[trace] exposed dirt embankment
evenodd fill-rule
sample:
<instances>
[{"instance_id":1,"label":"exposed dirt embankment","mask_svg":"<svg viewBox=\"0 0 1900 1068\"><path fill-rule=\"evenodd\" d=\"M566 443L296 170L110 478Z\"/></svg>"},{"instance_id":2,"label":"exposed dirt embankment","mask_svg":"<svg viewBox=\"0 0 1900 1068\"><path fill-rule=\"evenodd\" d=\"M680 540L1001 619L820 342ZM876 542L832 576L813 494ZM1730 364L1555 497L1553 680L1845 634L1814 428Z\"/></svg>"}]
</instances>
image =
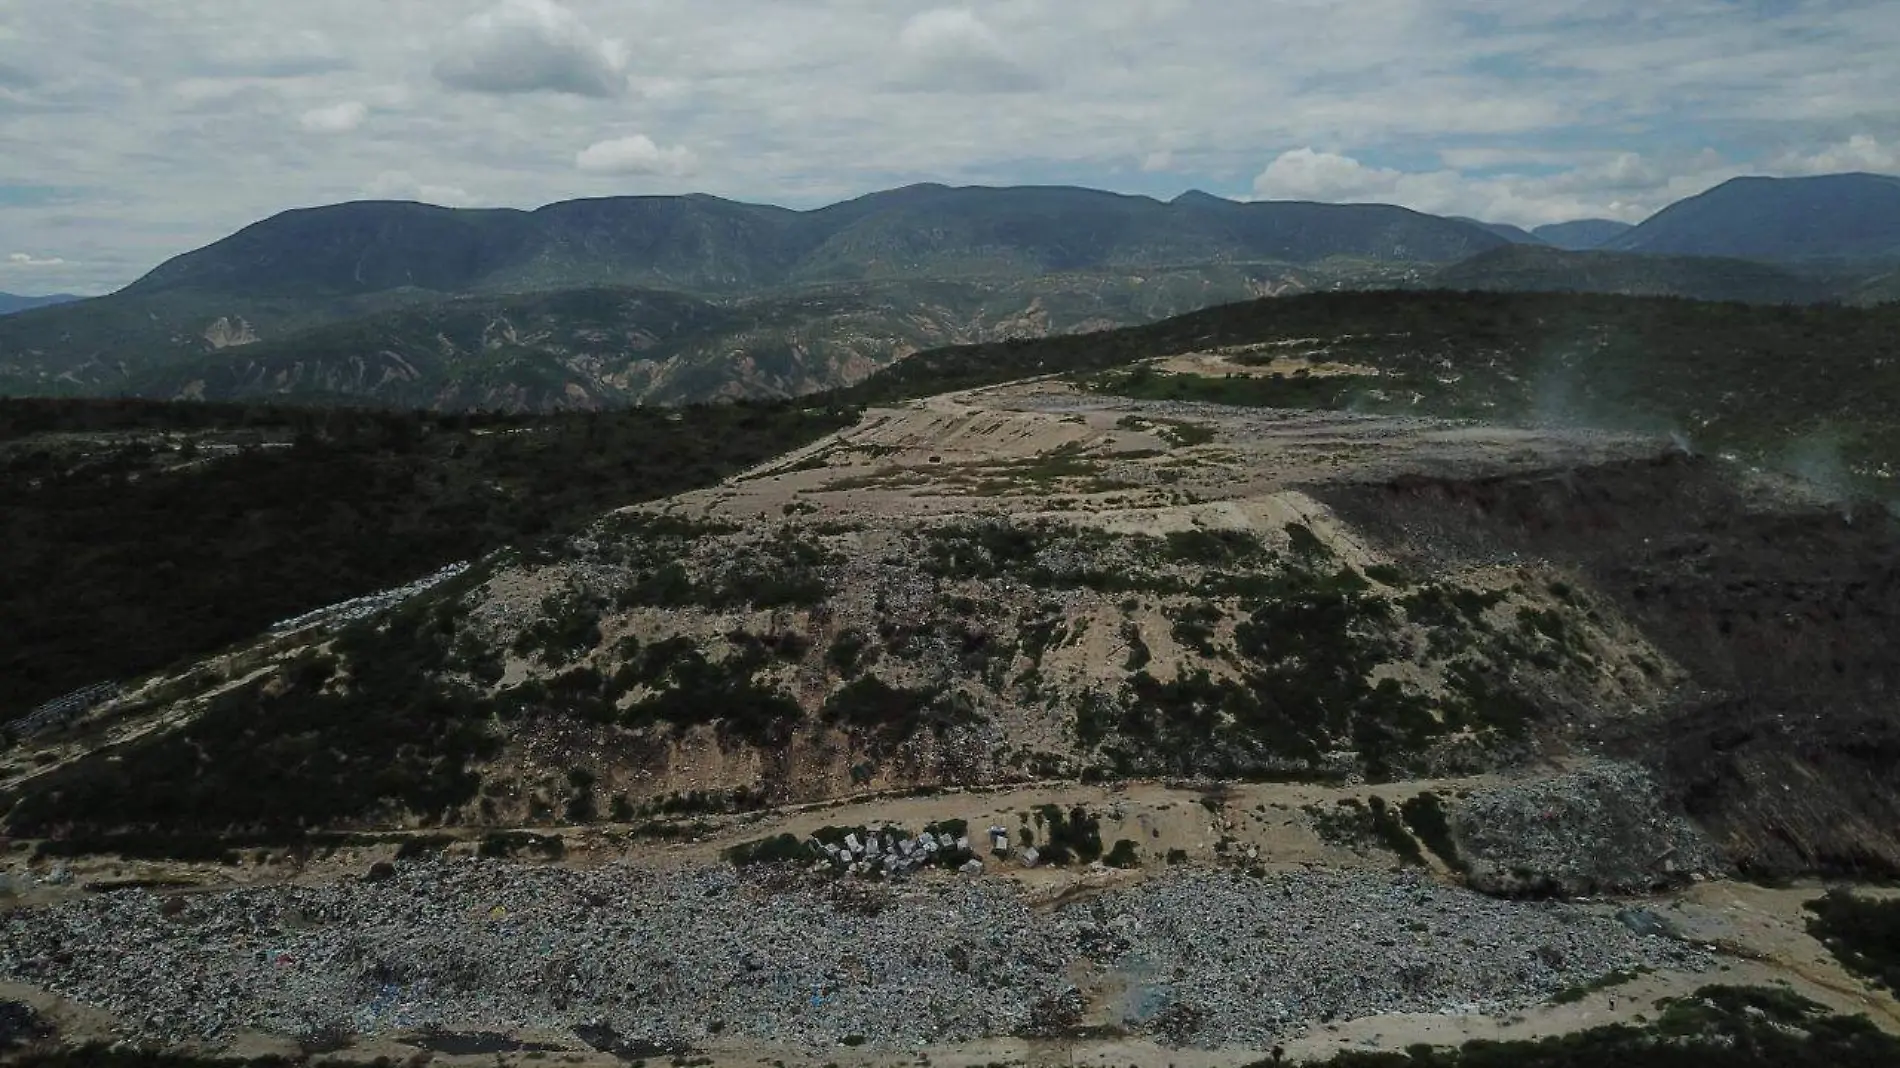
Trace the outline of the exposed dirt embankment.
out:
<instances>
[{"instance_id":1,"label":"exposed dirt embankment","mask_svg":"<svg viewBox=\"0 0 1900 1068\"><path fill-rule=\"evenodd\" d=\"M1690 675L1663 715L1605 730L1606 743L1656 765L1671 796L1715 835L1737 864L1748 872L1900 873L1900 548L1900 528L1885 514L1858 515L1740 480L1734 473L1710 462L1679 458L1475 480L1415 478L1326 490L1320 495L1342 515L1415 558L1438 565L1535 555L1578 572Z\"/></svg>"}]
</instances>

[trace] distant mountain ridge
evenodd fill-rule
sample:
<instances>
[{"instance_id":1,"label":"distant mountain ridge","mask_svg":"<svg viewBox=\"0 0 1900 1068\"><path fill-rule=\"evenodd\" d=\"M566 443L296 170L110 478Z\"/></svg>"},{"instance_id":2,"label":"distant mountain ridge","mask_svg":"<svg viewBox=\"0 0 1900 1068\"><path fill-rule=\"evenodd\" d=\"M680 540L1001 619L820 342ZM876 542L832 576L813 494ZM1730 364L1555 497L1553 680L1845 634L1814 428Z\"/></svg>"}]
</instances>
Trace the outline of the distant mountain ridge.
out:
<instances>
[{"instance_id":1,"label":"distant mountain ridge","mask_svg":"<svg viewBox=\"0 0 1900 1068\"><path fill-rule=\"evenodd\" d=\"M1484 229L1500 237L1513 244L1538 246L1546 244L1543 238L1533 232L1512 224L1487 222L1478 219L1461 216L1450 216L1457 221L1466 222Z\"/></svg>"},{"instance_id":2,"label":"distant mountain ridge","mask_svg":"<svg viewBox=\"0 0 1900 1068\"><path fill-rule=\"evenodd\" d=\"M300 366L251 365L249 346L286 341L308 331L453 299L589 290L665 291L705 302L758 301L845 287L880 310L839 321L822 303L804 305L812 320L744 333L737 348L672 353L706 367L634 367L649 355L634 343L560 345L563 360L580 350L593 354L575 386L595 403L644 399L650 392L625 383L742 380L763 363L782 369L768 390L838 384L834 360L858 377L922 345L1127 325L1214 304L1318 285L1405 282L1418 266L1450 262L1505 243L1480 227L1390 206L1233 202L1201 194L1171 201L1062 187L985 188L915 185L803 212L700 195L566 201L532 211L451 209L407 202L361 202L285 212L165 263L116 294L64 308L42 309L0 322L0 393L81 393L176 386L185 395L226 382L287 396L316 381L350 383L352 396L385 388L410 396L407 373L385 380L367 371L415 348L404 328L394 349L297 349ZM541 393L548 379L538 371L522 382L497 385L496 401ZM324 336L360 345L390 334L381 327ZM445 343L440 355L467 358L467 345ZM706 397L730 392L715 382Z\"/></svg>"},{"instance_id":3,"label":"distant mountain ridge","mask_svg":"<svg viewBox=\"0 0 1900 1068\"><path fill-rule=\"evenodd\" d=\"M1530 232L1543 242L1556 248L1574 251L1594 250L1633 228L1633 224L1607 219L1584 219L1538 226Z\"/></svg>"},{"instance_id":4,"label":"distant mountain ridge","mask_svg":"<svg viewBox=\"0 0 1900 1068\"><path fill-rule=\"evenodd\" d=\"M1146 198L1064 187L987 188L920 185L879 193L806 212L697 195L566 201L529 211L452 209L405 202L360 202L286 212L162 265L124 290L128 296L195 289L255 297L345 296L404 289L464 293L620 284L721 295L781 286L918 277L1017 276L1109 267L1255 261L1310 263L1333 256L1444 263L1499 245L1501 239L1475 226L1390 206L1234 202L1206 196L1165 203Z\"/></svg>"},{"instance_id":5,"label":"distant mountain ridge","mask_svg":"<svg viewBox=\"0 0 1900 1068\"><path fill-rule=\"evenodd\" d=\"M1900 178L1870 174L1840 174L1797 178L1747 177L1732 179L1708 191L1669 206L1636 227L1604 243L1605 250L1657 254L1733 257L1790 263L1900 261Z\"/></svg>"},{"instance_id":6,"label":"distant mountain ridge","mask_svg":"<svg viewBox=\"0 0 1900 1068\"><path fill-rule=\"evenodd\" d=\"M69 294L58 294L39 296L23 296L0 291L0 316L8 315L37 308L74 302L84 298Z\"/></svg>"},{"instance_id":7,"label":"distant mountain ridge","mask_svg":"<svg viewBox=\"0 0 1900 1068\"><path fill-rule=\"evenodd\" d=\"M1739 179L1665 210L1638 227L1597 219L1537 228L1433 216L1394 206L1232 201L1193 190L1168 201L1077 188L906 186L803 212L700 195L572 200L533 209L452 209L408 202L361 202L287 211L161 265L115 295L0 317L0 395L99 395L354 401L440 407L587 407L790 394L847 385L921 348L1131 326L1221 303L1321 289L1445 287L1665 295L1758 303L1879 302L1900 293L1900 179L1848 174L1824 179Z\"/></svg>"}]
</instances>

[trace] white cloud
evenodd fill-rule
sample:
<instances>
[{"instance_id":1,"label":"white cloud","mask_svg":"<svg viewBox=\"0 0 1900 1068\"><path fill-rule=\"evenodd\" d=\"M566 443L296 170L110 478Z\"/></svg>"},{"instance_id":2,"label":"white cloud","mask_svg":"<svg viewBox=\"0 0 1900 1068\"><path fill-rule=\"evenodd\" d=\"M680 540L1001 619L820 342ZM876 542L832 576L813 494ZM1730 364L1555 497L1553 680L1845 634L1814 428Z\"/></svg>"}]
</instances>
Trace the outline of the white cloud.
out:
<instances>
[{"instance_id":1,"label":"white cloud","mask_svg":"<svg viewBox=\"0 0 1900 1068\"><path fill-rule=\"evenodd\" d=\"M498 6L466 20L450 40L434 71L438 80L452 88L494 94L520 94L544 91L590 97L618 96L626 89L626 54L619 42L601 37L569 9L551 0L504 0Z\"/></svg>"},{"instance_id":2,"label":"white cloud","mask_svg":"<svg viewBox=\"0 0 1900 1068\"><path fill-rule=\"evenodd\" d=\"M340 133L352 131L362 124L368 116L369 109L363 102L354 100L305 111L300 118L300 125L307 131L322 133Z\"/></svg>"},{"instance_id":3,"label":"white cloud","mask_svg":"<svg viewBox=\"0 0 1900 1068\"><path fill-rule=\"evenodd\" d=\"M1780 172L1796 175L1811 175L1846 172L1900 172L1900 138L1884 144L1874 137L1862 134L1853 136L1844 142L1830 145L1810 154L1795 152L1785 153L1777 159L1775 166Z\"/></svg>"},{"instance_id":4,"label":"white cloud","mask_svg":"<svg viewBox=\"0 0 1900 1068\"><path fill-rule=\"evenodd\" d=\"M1696 193L1746 170L1707 152L1681 157L1671 169L1637 153L1617 152L1558 171L1533 174L1514 173L1471 175L1456 169L1413 171L1367 165L1353 157L1304 147L1281 153L1252 182L1258 198L1306 200L1337 203L1390 203L1433 214L1452 215L1530 226L1582 218L1607 218L1636 222L1675 200Z\"/></svg>"},{"instance_id":5,"label":"white cloud","mask_svg":"<svg viewBox=\"0 0 1900 1068\"><path fill-rule=\"evenodd\" d=\"M681 177L694 173L698 166L697 154L683 146L662 147L644 134L593 143L576 155L575 164L581 171L600 174L633 175L653 175Z\"/></svg>"},{"instance_id":6,"label":"white cloud","mask_svg":"<svg viewBox=\"0 0 1900 1068\"><path fill-rule=\"evenodd\" d=\"M1010 93L1034 91L1045 86L1045 80L1015 55L994 29L971 9L959 7L928 10L911 18L899 32L897 62L893 85L904 89L976 93Z\"/></svg>"},{"instance_id":7,"label":"white cloud","mask_svg":"<svg viewBox=\"0 0 1900 1068\"><path fill-rule=\"evenodd\" d=\"M691 177L647 179L738 199L811 206L909 182L1085 184L1168 196L1190 187L1238 196L1275 163L1259 194L1378 200L1523 224L1591 214L1633 219L1736 174L1899 169L1900 5L1888 0L1740 3L1735 0L1526 0L1501 6L1488 0L1265 0L1257 4L1154 0L907 0L718 0L717 6L614 0L336 0L305 4L205 0L0 0L0 224L13 248L58 251L66 265L34 269L33 288L98 292L276 211L366 195L525 207L614 189L617 180L578 169L576 149L638 132L652 141L660 169L686 169L664 146L691 146ZM354 100L368 109L353 133L317 137L303 119Z\"/></svg>"},{"instance_id":8,"label":"white cloud","mask_svg":"<svg viewBox=\"0 0 1900 1068\"><path fill-rule=\"evenodd\" d=\"M386 171L381 173L359 192L365 199L414 201L446 207L473 207L482 205L482 200L461 187L421 182L406 171Z\"/></svg>"},{"instance_id":9,"label":"white cloud","mask_svg":"<svg viewBox=\"0 0 1900 1068\"><path fill-rule=\"evenodd\" d=\"M16 268L49 268L63 266L67 262L61 258L39 258L27 253L16 252L7 257L7 265Z\"/></svg>"},{"instance_id":10,"label":"white cloud","mask_svg":"<svg viewBox=\"0 0 1900 1068\"><path fill-rule=\"evenodd\" d=\"M1305 147L1286 151L1272 161L1252 182L1253 193L1261 199L1342 201L1387 195L1396 189L1402 176L1398 171L1366 167L1354 158Z\"/></svg>"},{"instance_id":11,"label":"white cloud","mask_svg":"<svg viewBox=\"0 0 1900 1068\"><path fill-rule=\"evenodd\" d=\"M1173 170L1175 166L1175 161L1173 153L1167 150L1158 150L1145 156L1141 165L1141 170L1145 173L1161 173Z\"/></svg>"}]
</instances>

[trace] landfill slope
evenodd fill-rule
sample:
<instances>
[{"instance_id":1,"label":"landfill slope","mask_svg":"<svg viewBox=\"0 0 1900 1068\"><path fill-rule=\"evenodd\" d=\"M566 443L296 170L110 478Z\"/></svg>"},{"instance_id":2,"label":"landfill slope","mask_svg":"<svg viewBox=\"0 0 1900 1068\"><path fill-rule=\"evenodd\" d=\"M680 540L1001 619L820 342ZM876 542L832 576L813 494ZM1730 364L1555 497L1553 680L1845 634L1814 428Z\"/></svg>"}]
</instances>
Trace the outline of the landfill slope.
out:
<instances>
[{"instance_id":1,"label":"landfill slope","mask_svg":"<svg viewBox=\"0 0 1900 1068\"><path fill-rule=\"evenodd\" d=\"M1899 1028L1891 999L1840 968L1805 932L1800 896L1766 898L1735 877L1900 872L1892 757L1876 727L1892 708L1893 524L1654 435L1121 398L1038 379L870 409L854 425L709 488L606 514L578 536L514 550L280 628L211 661L127 684L5 756L8 910L0 920L0 982L62 1028L59 1040L375 1056L471 1056L867 1063L905 1051L975 1065L1082 1052L1102 1060L1239 1064L1351 1034L1366 1046L1571 1031L1637 1016L1712 979L1772 983ZM1814 777L1812 790L1782 791L1777 767Z\"/></svg>"}]
</instances>

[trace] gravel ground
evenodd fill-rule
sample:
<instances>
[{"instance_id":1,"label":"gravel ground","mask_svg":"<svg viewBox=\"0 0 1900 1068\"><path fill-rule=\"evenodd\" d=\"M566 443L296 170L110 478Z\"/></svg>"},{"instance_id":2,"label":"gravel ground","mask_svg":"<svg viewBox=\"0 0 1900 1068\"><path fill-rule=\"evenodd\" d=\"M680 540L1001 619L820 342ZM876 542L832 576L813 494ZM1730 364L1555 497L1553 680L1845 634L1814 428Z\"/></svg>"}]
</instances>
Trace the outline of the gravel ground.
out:
<instances>
[{"instance_id":1,"label":"gravel ground","mask_svg":"<svg viewBox=\"0 0 1900 1068\"><path fill-rule=\"evenodd\" d=\"M1259 878L1179 871L1046 914L1033 914L1007 882L948 878L898 884L818 883L799 873L742 876L725 869L665 874L624 866L582 871L471 860L410 866L386 880L169 897L129 890L7 915L0 923L0 977L30 983L115 1013L141 1039L218 1041L244 1029L296 1035L327 1031L385 1032L434 1024L490 1030L605 1024L621 1035L667 1045L745 1036L818 1050L860 1035L870 1047L903 1048L1020 1032L1074 1006L1069 967L1085 955L1121 991L1110 1015L1176 1044L1263 1046L1310 1020L1398 1011L1493 1011L1523 1006L1623 966L1707 967L1707 958L1667 939L1639 937L1604 915L1565 905L1505 903L1403 877L1296 873Z\"/></svg>"}]
</instances>

